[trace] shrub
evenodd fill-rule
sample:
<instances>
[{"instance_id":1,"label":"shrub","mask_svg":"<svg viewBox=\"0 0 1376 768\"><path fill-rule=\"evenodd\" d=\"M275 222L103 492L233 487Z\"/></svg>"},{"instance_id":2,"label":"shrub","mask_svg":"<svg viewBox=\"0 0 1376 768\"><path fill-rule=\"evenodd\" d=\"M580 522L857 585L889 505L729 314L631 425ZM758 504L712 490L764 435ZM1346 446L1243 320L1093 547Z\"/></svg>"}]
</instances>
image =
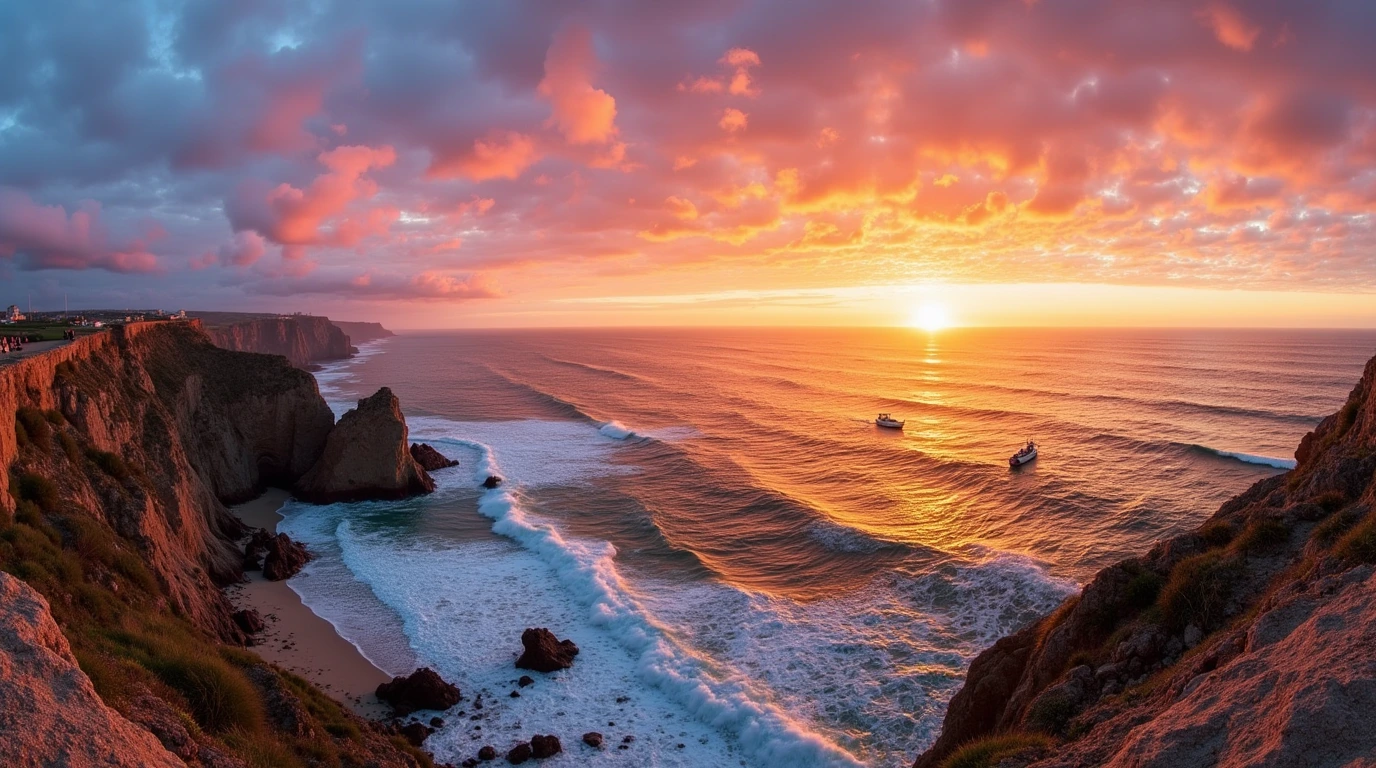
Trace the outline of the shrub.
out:
<instances>
[{"instance_id":1,"label":"shrub","mask_svg":"<svg viewBox=\"0 0 1376 768\"><path fill-rule=\"evenodd\" d=\"M262 729L263 719L260 697L257 691L241 672L219 658L207 655L197 655L173 648L164 648L150 660L150 668L162 681L185 697L198 724L211 733L224 733L235 730L252 733Z\"/></svg>"},{"instance_id":2,"label":"shrub","mask_svg":"<svg viewBox=\"0 0 1376 768\"><path fill-rule=\"evenodd\" d=\"M1201 537L1210 548L1226 546L1233 540L1235 532L1231 524L1221 521L1212 521L1201 527L1198 532Z\"/></svg>"},{"instance_id":3,"label":"shrub","mask_svg":"<svg viewBox=\"0 0 1376 768\"><path fill-rule=\"evenodd\" d=\"M1355 508L1350 508L1332 515L1316 526L1310 536L1322 546L1327 547L1337 540L1362 518L1362 510Z\"/></svg>"},{"instance_id":4,"label":"shrub","mask_svg":"<svg viewBox=\"0 0 1376 768\"><path fill-rule=\"evenodd\" d=\"M37 505L31 501L21 499L16 506L15 522L23 524L32 527L37 528L45 524L41 511Z\"/></svg>"},{"instance_id":5,"label":"shrub","mask_svg":"<svg viewBox=\"0 0 1376 768\"><path fill-rule=\"evenodd\" d=\"M1335 546L1334 551L1337 556L1351 563L1376 563L1376 514L1369 514L1340 538Z\"/></svg>"},{"instance_id":6,"label":"shrub","mask_svg":"<svg viewBox=\"0 0 1376 768\"><path fill-rule=\"evenodd\" d=\"M1289 529L1278 518L1263 516L1252 520L1233 544L1238 551L1250 554L1274 549L1289 539Z\"/></svg>"},{"instance_id":7,"label":"shrub","mask_svg":"<svg viewBox=\"0 0 1376 768\"><path fill-rule=\"evenodd\" d=\"M1043 695L1034 701L1025 718L1026 725L1035 731L1051 734L1060 733L1074 713L1072 701L1067 693L1058 691L1047 695Z\"/></svg>"},{"instance_id":8,"label":"shrub","mask_svg":"<svg viewBox=\"0 0 1376 768\"><path fill-rule=\"evenodd\" d=\"M1144 608L1153 604L1160 592L1163 582L1163 578L1151 570L1144 570L1139 573L1129 582L1126 592L1129 603L1136 608Z\"/></svg>"},{"instance_id":9,"label":"shrub","mask_svg":"<svg viewBox=\"0 0 1376 768\"><path fill-rule=\"evenodd\" d=\"M66 431L58 432L58 440L63 452L71 463L76 463L80 460L82 453L75 439Z\"/></svg>"},{"instance_id":10,"label":"shrub","mask_svg":"<svg viewBox=\"0 0 1376 768\"><path fill-rule=\"evenodd\" d=\"M1210 551L1181 561L1173 569L1158 598L1158 604L1165 624L1178 631L1193 623L1207 634L1224 620L1228 602L1242 574L1241 564L1218 551Z\"/></svg>"},{"instance_id":11,"label":"shrub","mask_svg":"<svg viewBox=\"0 0 1376 768\"><path fill-rule=\"evenodd\" d=\"M59 492L57 486L48 478L32 473L23 473L18 478L17 484L18 496L22 499L30 501L37 505L43 512L51 514L57 510L59 502Z\"/></svg>"},{"instance_id":12,"label":"shrub","mask_svg":"<svg viewBox=\"0 0 1376 768\"><path fill-rule=\"evenodd\" d=\"M27 407L16 410L17 433L21 426L29 441L41 450L47 451L51 445L52 433L51 426L41 410Z\"/></svg>"},{"instance_id":13,"label":"shrub","mask_svg":"<svg viewBox=\"0 0 1376 768\"><path fill-rule=\"evenodd\" d=\"M1050 748L1053 742L1049 737L1040 734L1020 733L1006 733L986 737L973 741L959 748L941 763L941 768L991 768L1004 759L1025 750L1044 750Z\"/></svg>"},{"instance_id":14,"label":"shrub","mask_svg":"<svg viewBox=\"0 0 1376 768\"><path fill-rule=\"evenodd\" d=\"M1333 512L1343 507L1347 501L1346 496L1342 491L1334 490L1329 490L1317 496L1312 500L1326 512Z\"/></svg>"},{"instance_id":15,"label":"shrub","mask_svg":"<svg viewBox=\"0 0 1376 768\"><path fill-rule=\"evenodd\" d=\"M87 448L87 455L96 466L113 479L123 482L130 474L130 470L126 462L119 455L94 448Z\"/></svg>"},{"instance_id":16,"label":"shrub","mask_svg":"<svg viewBox=\"0 0 1376 768\"><path fill-rule=\"evenodd\" d=\"M15 424L16 444L21 449L31 444L31 441L27 432L20 421L16 420Z\"/></svg>"},{"instance_id":17,"label":"shrub","mask_svg":"<svg viewBox=\"0 0 1376 768\"><path fill-rule=\"evenodd\" d=\"M44 416L49 423L55 426L61 426L65 424L66 420L64 416L60 411L54 409L50 409L43 412Z\"/></svg>"}]
</instances>

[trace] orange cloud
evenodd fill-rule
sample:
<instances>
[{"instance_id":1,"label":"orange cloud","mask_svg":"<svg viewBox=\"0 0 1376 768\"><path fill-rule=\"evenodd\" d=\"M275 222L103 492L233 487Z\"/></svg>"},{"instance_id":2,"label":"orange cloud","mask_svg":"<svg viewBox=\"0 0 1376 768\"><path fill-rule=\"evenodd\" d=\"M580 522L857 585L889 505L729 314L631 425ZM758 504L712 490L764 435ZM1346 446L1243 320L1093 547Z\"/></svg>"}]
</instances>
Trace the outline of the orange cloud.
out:
<instances>
[{"instance_id":1,"label":"orange cloud","mask_svg":"<svg viewBox=\"0 0 1376 768\"><path fill-rule=\"evenodd\" d=\"M1198 12L1200 17L1213 31L1219 42L1235 50L1245 52L1250 51L1261 32L1261 28L1248 23L1238 10L1224 3L1216 3Z\"/></svg>"},{"instance_id":2,"label":"orange cloud","mask_svg":"<svg viewBox=\"0 0 1376 768\"><path fill-rule=\"evenodd\" d=\"M461 176L477 181L501 178L510 179L518 178L524 170L540 158L533 139L527 135L511 131L494 131L485 138L475 140L470 151L443 161L433 161L428 172L432 177L452 177Z\"/></svg>"},{"instance_id":3,"label":"orange cloud","mask_svg":"<svg viewBox=\"0 0 1376 768\"><path fill-rule=\"evenodd\" d=\"M597 63L590 32L583 26L574 24L566 27L556 36L546 55L543 78L538 87L539 94L549 100L552 107L550 123L561 131L569 143L577 145L608 142L617 134L615 120L617 112L615 99L605 91L592 87L591 80Z\"/></svg>"},{"instance_id":4,"label":"orange cloud","mask_svg":"<svg viewBox=\"0 0 1376 768\"><path fill-rule=\"evenodd\" d=\"M733 108L726 108L723 112L718 124L720 128L730 133L734 133L746 128L748 124L748 115L740 110Z\"/></svg>"}]
</instances>

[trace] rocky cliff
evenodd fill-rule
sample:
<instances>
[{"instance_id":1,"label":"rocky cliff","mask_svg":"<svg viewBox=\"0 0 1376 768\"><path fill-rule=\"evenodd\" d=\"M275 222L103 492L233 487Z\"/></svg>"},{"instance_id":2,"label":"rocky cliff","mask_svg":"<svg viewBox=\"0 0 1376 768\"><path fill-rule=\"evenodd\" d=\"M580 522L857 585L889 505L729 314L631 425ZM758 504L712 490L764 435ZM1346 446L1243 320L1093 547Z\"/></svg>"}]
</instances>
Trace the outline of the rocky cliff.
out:
<instances>
[{"instance_id":1,"label":"rocky cliff","mask_svg":"<svg viewBox=\"0 0 1376 768\"><path fill-rule=\"evenodd\" d=\"M241 578L244 552L237 542L247 533L223 505L255 495L267 484L290 486L317 462L333 429L333 417L310 374L292 367L281 357L227 351L214 346L197 321L140 323L113 329L0 367L0 464L8 475L0 491L0 568L46 598L40 601L8 576L0 576L0 766L60 765L325 766L428 766L431 760L397 735L359 719L305 681L272 668L238 646L244 638L219 587ZM46 725L43 712L60 707L67 724Z\"/></svg>"},{"instance_id":2,"label":"rocky cliff","mask_svg":"<svg viewBox=\"0 0 1376 768\"><path fill-rule=\"evenodd\" d=\"M200 625L234 636L218 586L239 578L242 556L232 543L241 531L223 504L255 496L267 483L292 483L310 467L321 452L334 421L311 376L271 357L231 353L213 346L195 321L134 324L90 337L0 369L0 467L8 467L11 481L0 493L0 511L15 511L22 496L35 505L84 511L137 546L138 553L166 589L175 606Z\"/></svg>"},{"instance_id":3,"label":"rocky cliff","mask_svg":"<svg viewBox=\"0 0 1376 768\"><path fill-rule=\"evenodd\" d=\"M370 397L358 401L358 406L343 415L329 437L319 461L300 480L295 489L297 497L321 503L358 500L399 498L434 491L434 481L410 453L408 431L398 400L389 388L383 387Z\"/></svg>"},{"instance_id":4,"label":"rocky cliff","mask_svg":"<svg viewBox=\"0 0 1376 768\"><path fill-rule=\"evenodd\" d=\"M1368 716L1376 702L1376 503L1376 362L1373 358L1344 406L1303 439L1293 471L1261 481L1228 503L1195 532L1156 544L1150 552L1106 569L1050 615L993 645L973 661L964 688L951 700L940 738L916 761L916 768L953 765L1062 768L1097 766L1348 766L1376 764L1376 727Z\"/></svg>"},{"instance_id":5,"label":"rocky cliff","mask_svg":"<svg viewBox=\"0 0 1376 768\"><path fill-rule=\"evenodd\" d=\"M297 315L287 316L245 316L220 313L197 313L205 321L207 331L212 341L218 346L227 350L283 355L295 366L304 368L319 362L349 358L353 350L350 338L344 331L326 317Z\"/></svg>"},{"instance_id":6,"label":"rocky cliff","mask_svg":"<svg viewBox=\"0 0 1376 768\"><path fill-rule=\"evenodd\" d=\"M380 323L372 322L356 322L332 321L332 323L343 331L355 345L395 336L393 332L383 327Z\"/></svg>"},{"instance_id":7,"label":"rocky cliff","mask_svg":"<svg viewBox=\"0 0 1376 768\"><path fill-rule=\"evenodd\" d=\"M180 768L185 764L165 749L154 736L111 709L100 699L87 676L81 671L67 641L50 614L47 602L31 588L8 574L0 573L0 702L0 753L9 765L129 768Z\"/></svg>"}]
</instances>

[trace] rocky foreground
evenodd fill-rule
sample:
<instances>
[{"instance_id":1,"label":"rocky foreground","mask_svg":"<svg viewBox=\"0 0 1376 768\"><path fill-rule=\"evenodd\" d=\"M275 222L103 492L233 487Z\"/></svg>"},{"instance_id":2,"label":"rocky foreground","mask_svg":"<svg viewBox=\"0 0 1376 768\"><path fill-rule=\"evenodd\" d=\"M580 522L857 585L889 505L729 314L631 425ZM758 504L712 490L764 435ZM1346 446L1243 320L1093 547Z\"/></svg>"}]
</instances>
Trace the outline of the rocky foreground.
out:
<instances>
[{"instance_id":1,"label":"rocky foreground","mask_svg":"<svg viewBox=\"0 0 1376 768\"><path fill-rule=\"evenodd\" d=\"M1107 568L1050 615L993 645L972 663L964 688L951 700L940 738L915 762L915 768L1090 768L1189 768L1195 766L1376 767L1376 511L1376 362L1373 358L1341 411L1325 419L1298 447L1296 470L1262 481L1229 502L1195 532L1159 543L1148 553Z\"/></svg>"}]
</instances>

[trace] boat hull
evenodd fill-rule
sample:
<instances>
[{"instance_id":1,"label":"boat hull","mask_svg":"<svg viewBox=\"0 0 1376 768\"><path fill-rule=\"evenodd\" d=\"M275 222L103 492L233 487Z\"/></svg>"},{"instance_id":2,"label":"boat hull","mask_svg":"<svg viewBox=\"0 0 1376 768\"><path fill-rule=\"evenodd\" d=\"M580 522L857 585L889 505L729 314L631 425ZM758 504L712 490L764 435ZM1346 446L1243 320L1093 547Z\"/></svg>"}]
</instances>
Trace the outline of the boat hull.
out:
<instances>
[{"instance_id":1,"label":"boat hull","mask_svg":"<svg viewBox=\"0 0 1376 768\"><path fill-rule=\"evenodd\" d=\"M891 422L875 421L876 426L889 429L902 430L905 422Z\"/></svg>"},{"instance_id":2,"label":"boat hull","mask_svg":"<svg viewBox=\"0 0 1376 768\"><path fill-rule=\"evenodd\" d=\"M1037 451L1035 450L1030 453L1012 456L1009 460L1010 467L1015 467L1024 465L1036 459L1037 457Z\"/></svg>"}]
</instances>

